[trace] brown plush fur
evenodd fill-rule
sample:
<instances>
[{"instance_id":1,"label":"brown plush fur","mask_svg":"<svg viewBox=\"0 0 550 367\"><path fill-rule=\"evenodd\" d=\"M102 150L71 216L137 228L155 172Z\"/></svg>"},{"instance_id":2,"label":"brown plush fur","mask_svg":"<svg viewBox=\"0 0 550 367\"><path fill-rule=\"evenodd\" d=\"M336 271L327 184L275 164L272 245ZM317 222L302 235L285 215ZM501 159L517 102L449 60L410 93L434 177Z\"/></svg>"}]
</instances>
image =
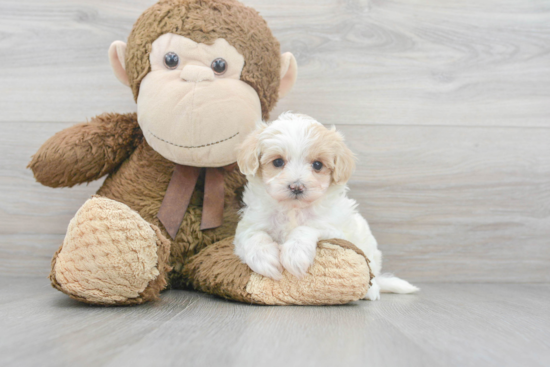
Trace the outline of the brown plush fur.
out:
<instances>
[{"instance_id":1,"label":"brown plush fur","mask_svg":"<svg viewBox=\"0 0 550 367\"><path fill-rule=\"evenodd\" d=\"M249 281L252 271L247 265L242 263L234 253L233 237L230 237L204 250L199 254L189 259L184 271L184 275L187 279L191 279L193 288L225 298L243 302L252 303L252 298L246 291L246 287Z\"/></svg>"},{"instance_id":2,"label":"brown plush fur","mask_svg":"<svg viewBox=\"0 0 550 367\"><path fill-rule=\"evenodd\" d=\"M49 187L71 187L77 184L90 182L114 171L134 150L141 140L142 132L137 122L135 114L125 114L107 113L93 118L90 122L78 124L57 133L45 142L33 157L28 166L33 172L37 181Z\"/></svg>"},{"instance_id":3,"label":"brown plush fur","mask_svg":"<svg viewBox=\"0 0 550 367\"><path fill-rule=\"evenodd\" d=\"M125 64L126 70L135 99L137 100L141 81L150 71L149 55L154 41L163 34L172 33L189 38L198 43L211 44L218 38L224 38L244 56L245 64L240 79L252 86L257 92L261 102L263 118L267 121L270 112L277 102L280 79L280 45L269 29L265 21L254 9L247 7L235 0L162 0L145 11L137 21L128 39Z\"/></svg>"},{"instance_id":4,"label":"brown plush fur","mask_svg":"<svg viewBox=\"0 0 550 367\"><path fill-rule=\"evenodd\" d=\"M284 279L278 282L254 274L250 268L239 260L234 254L233 237L221 241L207 248L189 259L184 272L185 277L192 280L192 285L196 289L225 298L242 302L270 305L301 304L342 304L362 298L367 292L373 277L368 260L363 252L354 245L347 241L339 239L335 239L320 241L318 252L315 263L310 270L311 274L307 276L299 282L292 276L286 273ZM328 251L326 247L337 248ZM364 272L359 269L368 270Z\"/></svg>"},{"instance_id":5,"label":"brown plush fur","mask_svg":"<svg viewBox=\"0 0 550 367\"><path fill-rule=\"evenodd\" d=\"M134 113L125 115L109 114L98 116L88 123L76 125L53 136L42 146L29 165L38 181L45 185L53 187L71 186L93 180L87 170L93 171L97 175L101 172L110 172L97 194L125 204L137 212L148 222L161 229L163 236L169 238L168 234L158 219L157 214L163 199L175 165L153 150L143 138L137 122L137 117ZM237 170L225 173L225 199L224 220L222 226L210 230L200 231L202 209L204 174L199 178L180 230L175 240L171 241L170 264L175 270L168 275L172 287L179 288L186 287L187 281L182 275L185 260L211 244L233 235L239 218L237 212L240 207L240 194L247 179ZM112 164L114 158L103 164L105 157L114 157L121 162L119 166ZM123 152L117 155L117 149Z\"/></svg>"},{"instance_id":6,"label":"brown plush fur","mask_svg":"<svg viewBox=\"0 0 550 367\"><path fill-rule=\"evenodd\" d=\"M99 116L88 123L76 125L53 136L42 146L29 165L35 174L36 180L45 185L53 187L69 186L93 180L87 171L102 172L109 171L109 176L96 194L124 203L139 213L145 220L161 229L163 236L170 237L158 219L157 215L174 169L174 163L164 158L150 147L141 134L137 122L137 117L134 113L125 115L109 114ZM236 169L225 174L225 200L224 221L222 226L211 230L201 231L200 226L202 210L204 175L199 178L180 231L171 245L170 264L177 272L170 275L173 287L180 288L186 286L181 274L185 260L211 244L233 235L238 221L239 195L247 179ZM124 160L118 167L110 164L101 164L106 157L116 157L120 161L123 154L117 155L117 150L125 151ZM131 153L127 152L133 147L137 148ZM112 123L121 121L125 123Z\"/></svg>"},{"instance_id":7,"label":"brown plush fur","mask_svg":"<svg viewBox=\"0 0 550 367\"><path fill-rule=\"evenodd\" d=\"M140 139L140 143L134 153L121 165L119 169L108 177L98 192L99 195L124 203L137 212L147 221L159 227L166 238L170 237L158 219L157 215L164 196L174 168L174 163L167 160L151 148L144 139ZM220 240L233 235L239 218L237 212L240 207L240 198L236 196L242 189L246 181L243 175L237 169L225 174L225 199L224 220L222 225L216 229L201 231L200 226L202 211L204 172L199 178L181 227L176 237L172 242L170 261L176 272L170 275L172 286L180 288L184 286L184 280L180 275L185 259L197 253L204 248Z\"/></svg>"}]
</instances>

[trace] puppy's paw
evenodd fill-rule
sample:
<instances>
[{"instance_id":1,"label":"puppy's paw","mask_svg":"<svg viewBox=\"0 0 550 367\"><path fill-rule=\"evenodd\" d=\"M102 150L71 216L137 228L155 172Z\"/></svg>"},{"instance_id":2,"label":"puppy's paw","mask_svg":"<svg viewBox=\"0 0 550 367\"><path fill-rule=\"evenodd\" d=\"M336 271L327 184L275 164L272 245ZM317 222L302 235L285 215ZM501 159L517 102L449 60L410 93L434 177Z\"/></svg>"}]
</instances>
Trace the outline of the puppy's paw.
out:
<instances>
[{"instance_id":1,"label":"puppy's paw","mask_svg":"<svg viewBox=\"0 0 550 367\"><path fill-rule=\"evenodd\" d=\"M258 243L253 244L248 251L245 257L246 258L245 262L253 271L261 275L277 280L282 279L282 275L283 269L279 260L279 245L272 241L265 240Z\"/></svg>"},{"instance_id":2,"label":"puppy's paw","mask_svg":"<svg viewBox=\"0 0 550 367\"><path fill-rule=\"evenodd\" d=\"M282 265L285 269L298 278L301 278L306 275L308 268L313 264L316 253L316 243L310 243L306 241L301 241L298 239L290 239L281 246L280 259Z\"/></svg>"},{"instance_id":3,"label":"puppy's paw","mask_svg":"<svg viewBox=\"0 0 550 367\"><path fill-rule=\"evenodd\" d=\"M379 300L380 298L380 287L375 279L372 279L371 282L372 284L363 299L372 301Z\"/></svg>"}]
</instances>

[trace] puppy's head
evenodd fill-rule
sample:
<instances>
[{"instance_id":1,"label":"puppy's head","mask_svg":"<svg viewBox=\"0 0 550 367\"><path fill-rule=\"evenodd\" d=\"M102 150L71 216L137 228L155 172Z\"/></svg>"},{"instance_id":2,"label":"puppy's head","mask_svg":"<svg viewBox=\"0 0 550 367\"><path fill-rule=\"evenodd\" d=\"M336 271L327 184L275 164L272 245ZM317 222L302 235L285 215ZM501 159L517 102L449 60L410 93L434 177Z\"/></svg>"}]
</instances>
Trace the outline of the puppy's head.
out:
<instances>
[{"instance_id":1,"label":"puppy's head","mask_svg":"<svg viewBox=\"0 0 550 367\"><path fill-rule=\"evenodd\" d=\"M298 205L311 203L321 197L332 184L341 185L348 181L355 167L354 156L344 143L343 136L333 128L328 129L318 122L308 116L289 113L284 113L275 121L268 125L264 123L258 126L256 130L248 136L239 148L237 156L238 162L241 171L244 175L261 178L269 195L279 202L287 202Z\"/></svg>"}]
</instances>

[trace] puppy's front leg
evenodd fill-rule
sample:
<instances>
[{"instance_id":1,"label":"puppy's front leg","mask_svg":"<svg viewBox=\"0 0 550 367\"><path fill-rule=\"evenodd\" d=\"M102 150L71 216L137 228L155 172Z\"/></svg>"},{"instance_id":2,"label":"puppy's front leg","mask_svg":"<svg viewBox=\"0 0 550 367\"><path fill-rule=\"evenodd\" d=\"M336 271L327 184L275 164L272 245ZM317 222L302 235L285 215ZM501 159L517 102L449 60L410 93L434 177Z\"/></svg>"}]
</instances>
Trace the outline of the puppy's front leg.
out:
<instances>
[{"instance_id":1,"label":"puppy's front leg","mask_svg":"<svg viewBox=\"0 0 550 367\"><path fill-rule=\"evenodd\" d=\"M238 230L235 239L235 254L255 272L264 276L277 280L281 279L283 270L279 258L279 246L266 232L258 231L253 232L249 231L243 233Z\"/></svg>"},{"instance_id":2,"label":"puppy's front leg","mask_svg":"<svg viewBox=\"0 0 550 367\"><path fill-rule=\"evenodd\" d=\"M312 265L316 254L316 249L320 234L319 230L310 227L302 226L297 227L288 235L287 240L281 247L280 254L280 261L284 268L294 275L299 278L303 277L307 272L308 268Z\"/></svg>"}]
</instances>

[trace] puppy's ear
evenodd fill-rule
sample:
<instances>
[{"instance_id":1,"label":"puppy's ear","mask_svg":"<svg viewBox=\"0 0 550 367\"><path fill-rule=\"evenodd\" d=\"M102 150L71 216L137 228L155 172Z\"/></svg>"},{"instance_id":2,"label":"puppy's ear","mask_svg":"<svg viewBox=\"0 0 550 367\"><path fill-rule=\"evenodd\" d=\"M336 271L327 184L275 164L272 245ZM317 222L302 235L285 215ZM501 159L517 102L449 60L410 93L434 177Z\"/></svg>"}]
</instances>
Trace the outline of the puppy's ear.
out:
<instances>
[{"instance_id":1,"label":"puppy's ear","mask_svg":"<svg viewBox=\"0 0 550 367\"><path fill-rule=\"evenodd\" d=\"M238 147L237 156L237 161L240 171L245 175L249 175L254 176L258 170L260 166L260 157L259 136L261 132L266 126L262 124L255 130L246 137L242 144Z\"/></svg>"},{"instance_id":2,"label":"puppy's ear","mask_svg":"<svg viewBox=\"0 0 550 367\"><path fill-rule=\"evenodd\" d=\"M350 178L352 174L355 169L355 157L349 148L345 145L343 137L340 133L337 133L339 139L337 139L336 150L333 173L333 179L336 184L345 184Z\"/></svg>"}]
</instances>

